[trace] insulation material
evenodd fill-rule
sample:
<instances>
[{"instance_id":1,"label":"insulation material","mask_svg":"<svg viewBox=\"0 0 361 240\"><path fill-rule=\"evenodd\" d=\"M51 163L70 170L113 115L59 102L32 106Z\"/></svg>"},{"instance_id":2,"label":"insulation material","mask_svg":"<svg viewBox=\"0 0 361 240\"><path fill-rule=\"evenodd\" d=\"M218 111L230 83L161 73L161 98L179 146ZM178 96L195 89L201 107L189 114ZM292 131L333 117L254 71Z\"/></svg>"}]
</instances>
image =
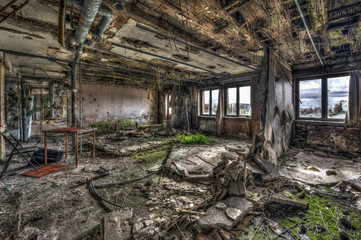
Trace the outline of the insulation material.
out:
<instances>
[{"instance_id":1,"label":"insulation material","mask_svg":"<svg viewBox=\"0 0 361 240\"><path fill-rule=\"evenodd\" d=\"M264 127L265 143L264 145L266 158L270 160L275 164L277 164L277 158L288 149L288 147L292 139L292 124L295 117L295 112L293 102L293 94L291 82L292 76L291 71L279 62L279 61L272 49L269 56L268 84L267 88L268 90L266 103L267 109L265 117L265 129Z\"/></svg>"}]
</instances>

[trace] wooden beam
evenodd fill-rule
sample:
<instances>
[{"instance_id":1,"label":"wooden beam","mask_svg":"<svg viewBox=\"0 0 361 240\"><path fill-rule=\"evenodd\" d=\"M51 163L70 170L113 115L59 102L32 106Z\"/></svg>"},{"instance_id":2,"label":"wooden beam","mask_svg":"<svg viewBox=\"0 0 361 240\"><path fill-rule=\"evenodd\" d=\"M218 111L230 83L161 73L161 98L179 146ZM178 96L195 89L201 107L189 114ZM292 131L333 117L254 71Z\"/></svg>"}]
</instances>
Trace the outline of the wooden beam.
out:
<instances>
[{"instance_id":1,"label":"wooden beam","mask_svg":"<svg viewBox=\"0 0 361 240\"><path fill-rule=\"evenodd\" d=\"M3 57L0 55L0 63L4 64L4 65L10 72L10 67Z\"/></svg>"}]
</instances>

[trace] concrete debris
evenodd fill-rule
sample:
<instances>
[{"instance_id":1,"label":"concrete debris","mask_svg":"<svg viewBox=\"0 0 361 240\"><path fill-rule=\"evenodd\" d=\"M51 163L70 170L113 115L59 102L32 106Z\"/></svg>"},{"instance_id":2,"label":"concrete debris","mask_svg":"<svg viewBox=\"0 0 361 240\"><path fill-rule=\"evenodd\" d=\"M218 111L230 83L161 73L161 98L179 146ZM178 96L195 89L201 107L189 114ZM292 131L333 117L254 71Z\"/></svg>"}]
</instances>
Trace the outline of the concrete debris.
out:
<instances>
[{"instance_id":1,"label":"concrete debris","mask_svg":"<svg viewBox=\"0 0 361 240\"><path fill-rule=\"evenodd\" d=\"M165 170L171 173L173 173L186 179L188 179L202 182L206 181L210 181L210 176L214 171L217 165L224 159L236 159L238 155L234 154L230 155L228 151L222 146L215 146L211 148L209 147L185 147L177 148L173 149L169 156L167 161L164 166Z\"/></svg>"},{"instance_id":2,"label":"concrete debris","mask_svg":"<svg viewBox=\"0 0 361 240\"><path fill-rule=\"evenodd\" d=\"M265 159L260 157L261 156L255 156L252 160L263 172L267 174L271 173L274 169L274 165L269 161Z\"/></svg>"},{"instance_id":3,"label":"concrete debris","mask_svg":"<svg viewBox=\"0 0 361 240\"><path fill-rule=\"evenodd\" d=\"M292 163L298 165L292 168L285 166L280 170L280 174L285 177L304 182L312 185L327 184L335 184L344 181L352 180L361 177L361 173L359 170L361 167L361 161L345 160L341 160L329 157L322 157L312 154L308 154L303 152L299 152L295 157Z\"/></svg>"},{"instance_id":4,"label":"concrete debris","mask_svg":"<svg viewBox=\"0 0 361 240\"><path fill-rule=\"evenodd\" d=\"M245 183L241 181L232 180L229 185L228 192L229 195L232 196L240 197L244 197L246 192Z\"/></svg>"},{"instance_id":5,"label":"concrete debris","mask_svg":"<svg viewBox=\"0 0 361 240\"><path fill-rule=\"evenodd\" d=\"M157 239L156 233L160 230L156 228L153 221L149 219L148 209L144 207L138 207L136 208L125 208L118 211L115 211L105 215L102 220L101 230L102 234L102 239L107 240L112 240L143 239Z\"/></svg>"},{"instance_id":6,"label":"concrete debris","mask_svg":"<svg viewBox=\"0 0 361 240\"><path fill-rule=\"evenodd\" d=\"M242 215L242 214L241 210L234 208L227 208L226 211L227 216L231 219L235 221L241 220L240 219Z\"/></svg>"},{"instance_id":7,"label":"concrete debris","mask_svg":"<svg viewBox=\"0 0 361 240\"><path fill-rule=\"evenodd\" d=\"M277 194L273 194L271 198L271 202L273 202L290 205L303 208L303 209L307 209L308 207L308 203L301 199L295 198L290 198L286 196L282 193L275 193Z\"/></svg>"},{"instance_id":8,"label":"concrete debris","mask_svg":"<svg viewBox=\"0 0 361 240\"><path fill-rule=\"evenodd\" d=\"M225 200L221 202L216 205L212 206L206 211L206 215L197 221L197 226L200 230L205 229L211 229L217 227L223 228L227 230L231 230L237 223L243 219L243 217L253 209L253 204L245 199L241 198L232 197ZM227 208L225 210L219 208L220 204L225 204Z\"/></svg>"},{"instance_id":9,"label":"concrete debris","mask_svg":"<svg viewBox=\"0 0 361 240\"><path fill-rule=\"evenodd\" d=\"M130 223L133 217L133 209L131 208L126 208L105 215L102 220L102 239L107 240L118 240L116 239L123 240L130 239L132 232L132 225L131 227L129 223Z\"/></svg>"}]
</instances>

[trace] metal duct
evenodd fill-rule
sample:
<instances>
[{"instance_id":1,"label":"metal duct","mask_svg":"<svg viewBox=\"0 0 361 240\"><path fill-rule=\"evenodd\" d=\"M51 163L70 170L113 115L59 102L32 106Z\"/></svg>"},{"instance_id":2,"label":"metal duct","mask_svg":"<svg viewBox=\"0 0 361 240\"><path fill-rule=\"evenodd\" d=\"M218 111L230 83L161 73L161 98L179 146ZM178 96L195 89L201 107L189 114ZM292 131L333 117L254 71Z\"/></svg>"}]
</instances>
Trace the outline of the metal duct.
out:
<instances>
[{"instance_id":1,"label":"metal duct","mask_svg":"<svg viewBox=\"0 0 361 240\"><path fill-rule=\"evenodd\" d=\"M79 43L84 43L87 38L92 24L99 10L102 0L84 0L82 8L80 21L79 21L75 35L75 40Z\"/></svg>"},{"instance_id":2,"label":"metal duct","mask_svg":"<svg viewBox=\"0 0 361 240\"><path fill-rule=\"evenodd\" d=\"M114 19L114 15L111 9L103 5L101 5L98 13L101 15L103 15L103 17L98 25L96 30L95 32L95 36L93 36L93 39L100 42L102 41L102 36L105 31L110 24ZM87 45L92 46L94 46L95 42L92 40L91 39Z\"/></svg>"},{"instance_id":3,"label":"metal duct","mask_svg":"<svg viewBox=\"0 0 361 240\"><path fill-rule=\"evenodd\" d=\"M67 37L66 44L68 50L74 50L75 41L79 43L84 43L90 46L94 46L95 41L102 41L102 35L114 18L114 15L111 9L104 5L100 5L102 1L98 0L90 1L92 0L67 0L67 2L83 7L81 15L81 20L73 37L71 36ZM98 13L104 17L102 19L96 28L95 32L91 32L90 28L97 14ZM87 20L87 23L84 21ZM91 4L87 3L90 2Z\"/></svg>"}]
</instances>

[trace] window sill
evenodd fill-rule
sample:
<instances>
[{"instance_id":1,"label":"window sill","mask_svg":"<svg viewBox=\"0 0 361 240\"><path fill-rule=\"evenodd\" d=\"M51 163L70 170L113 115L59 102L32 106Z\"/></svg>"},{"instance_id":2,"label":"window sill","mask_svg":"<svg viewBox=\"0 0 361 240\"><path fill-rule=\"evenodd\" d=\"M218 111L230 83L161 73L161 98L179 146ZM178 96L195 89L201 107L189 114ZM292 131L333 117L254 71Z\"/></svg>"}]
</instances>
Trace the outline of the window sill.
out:
<instances>
[{"instance_id":1,"label":"window sill","mask_svg":"<svg viewBox=\"0 0 361 240\"><path fill-rule=\"evenodd\" d=\"M224 116L224 119L231 119L238 120L236 119L241 120L251 120L251 117L247 116Z\"/></svg>"},{"instance_id":2,"label":"window sill","mask_svg":"<svg viewBox=\"0 0 361 240\"><path fill-rule=\"evenodd\" d=\"M317 119L313 120L309 119L298 119L294 121L296 122L294 123L304 123L318 125L320 124L325 125L345 125L345 120L321 120Z\"/></svg>"},{"instance_id":3,"label":"window sill","mask_svg":"<svg viewBox=\"0 0 361 240\"><path fill-rule=\"evenodd\" d=\"M215 120L216 118L216 116L203 115L199 115L198 118L206 120Z\"/></svg>"}]
</instances>

